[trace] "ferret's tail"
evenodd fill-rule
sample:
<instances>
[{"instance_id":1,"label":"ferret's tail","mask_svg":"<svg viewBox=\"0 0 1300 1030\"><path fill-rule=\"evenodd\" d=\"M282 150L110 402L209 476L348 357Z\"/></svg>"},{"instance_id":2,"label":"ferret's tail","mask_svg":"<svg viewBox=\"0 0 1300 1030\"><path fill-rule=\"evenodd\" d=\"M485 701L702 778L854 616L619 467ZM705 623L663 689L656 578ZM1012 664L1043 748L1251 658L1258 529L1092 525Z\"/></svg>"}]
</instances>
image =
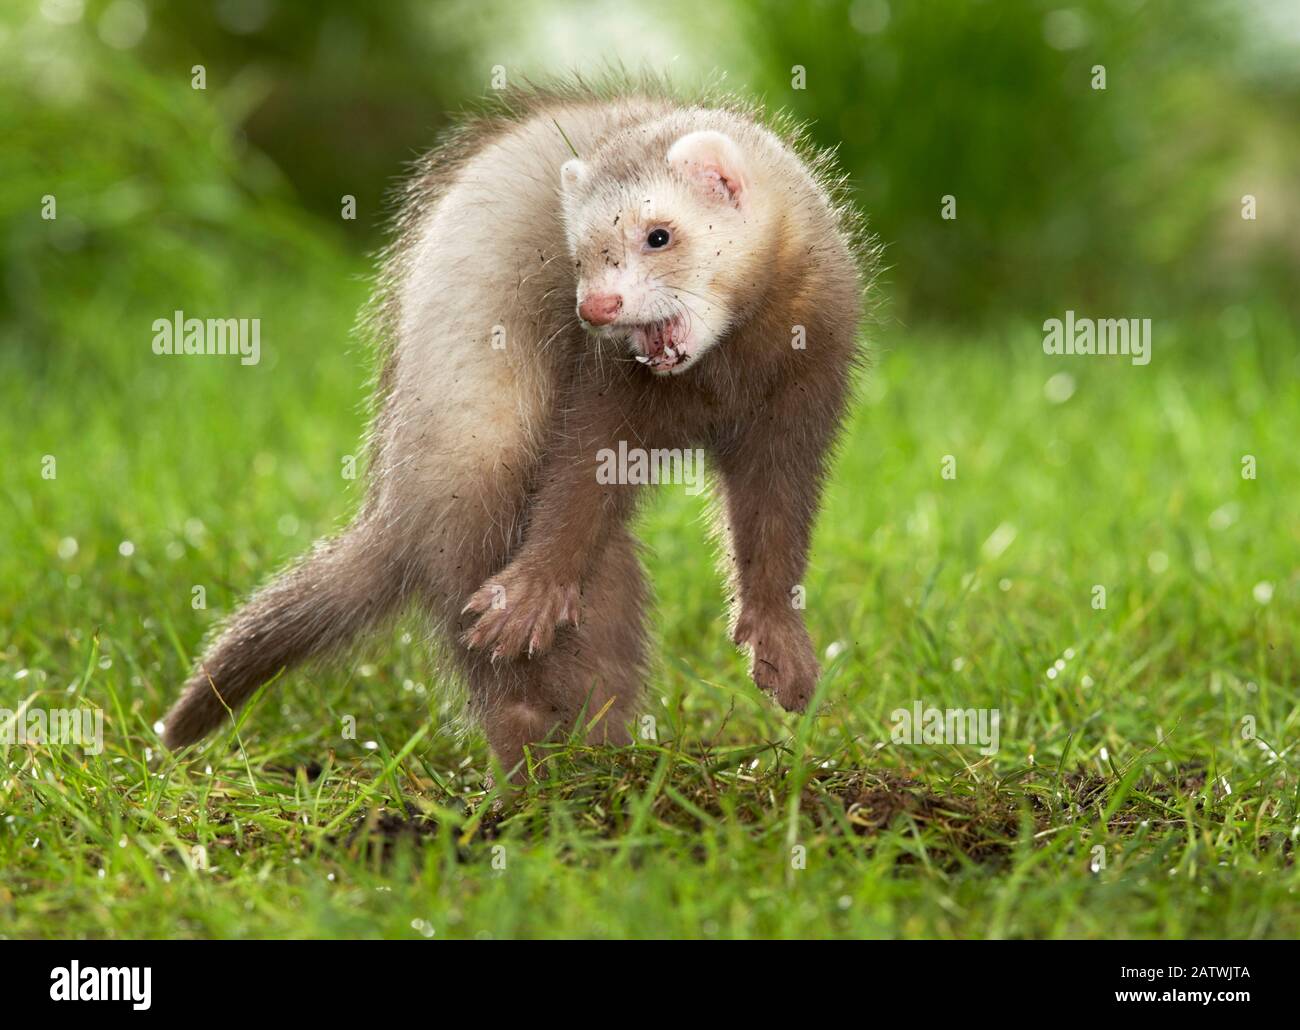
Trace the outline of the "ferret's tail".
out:
<instances>
[{"instance_id":1,"label":"ferret's tail","mask_svg":"<svg viewBox=\"0 0 1300 1030\"><path fill-rule=\"evenodd\" d=\"M363 518L335 539L318 545L310 554L254 595L230 620L203 656L185 686L183 695L165 718L164 744L173 749L196 741L214 729L264 683L282 669L346 645L361 630L394 611L401 599L403 576L394 567L381 534Z\"/></svg>"}]
</instances>

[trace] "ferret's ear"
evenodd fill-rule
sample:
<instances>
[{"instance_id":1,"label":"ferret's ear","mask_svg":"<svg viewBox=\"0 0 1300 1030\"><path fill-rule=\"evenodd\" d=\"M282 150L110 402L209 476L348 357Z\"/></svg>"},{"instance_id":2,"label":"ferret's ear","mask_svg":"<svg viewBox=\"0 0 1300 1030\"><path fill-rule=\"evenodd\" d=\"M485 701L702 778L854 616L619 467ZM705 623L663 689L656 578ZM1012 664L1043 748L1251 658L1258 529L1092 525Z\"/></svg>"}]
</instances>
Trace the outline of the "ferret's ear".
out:
<instances>
[{"instance_id":1,"label":"ferret's ear","mask_svg":"<svg viewBox=\"0 0 1300 1030\"><path fill-rule=\"evenodd\" d=\"M571 192L585 182L589 173L586 164L579 159L575 158L567 161L561 166L560 175L562 187L566 192Z\"/></svg>"},{"instance_id":2,"label":"ferret's ear","mask_svg":"<svg viewBox=\"0 0 1300 1030\"><path fill-rule=\"evenodd\" d=\"M705 191L709 196L742 208L747 198L747 185L744 161L740 150L731 138L717 131L701 130L682 136L670 148L667 155L668 164Z\"/></svg>"}]
</instances>

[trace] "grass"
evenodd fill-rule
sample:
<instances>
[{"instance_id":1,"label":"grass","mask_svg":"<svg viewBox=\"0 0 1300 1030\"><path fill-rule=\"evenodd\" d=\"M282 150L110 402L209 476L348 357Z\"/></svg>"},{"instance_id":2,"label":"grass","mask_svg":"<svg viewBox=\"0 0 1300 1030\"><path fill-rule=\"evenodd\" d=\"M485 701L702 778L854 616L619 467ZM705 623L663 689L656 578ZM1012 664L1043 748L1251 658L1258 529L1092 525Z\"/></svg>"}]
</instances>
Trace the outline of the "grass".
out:
<instances>
[{"instance_id":1,"label":"grass","mask_svg":"<svg viewBox=\"0 0 1300 1030\"><path fill-rule=\"evenodd\" d=\"M655 733L622 752L555 743L534 751L531 784L507 805L485 792L486 747L458 721L463 698L433 677L425 630L410 620L335 669L291 672L257 698L238 724L193 754L167 755L154 731L209 629L275 568L339 525L360 500L341 470L358 447L370 357L346 339L367 288L347 232L306 222L274 169L239 146L232 116L193 91L108 61L80 103L24 120L21 96L0 92L23 136L5 154L0 346L0 709L102 709L105 750L0 741L0 935L12 937L487 936L1293 937L1297 936L1297 671L1300 337L1266 302L1230 309L1211 322L1154 316L1153 361L1140 368L1121 358L1050 358L1041 352L1040 314L978 335L895 326L874 333L875 371L862 387L823 510L807 581L807 621L826 665L817 706L801 720L778 713L751 685L725 634L725 597L702 527L704 499L663 488L641 523L656 593L659 658L645 705ZM151 323L180 309L190 315L262 318L262 363L152 355ZM999 712L999 749L893 741L893 713L915 704ZM58 220L40 220L38 198L57 195Z\"/></svg>"},{"instance_id":2,"label":"grass","mask_svg":"<svg viewBox=\"0 0 1300 1030\"><path fill-rule=\"evenodd\" d=\"M150 321L203 301L148 288L115 304L108 288L60 306L47 346L8 346L0 357L5 465L0 523L0 709L92 707L105 711L104 753L54 744L0 744L0 926L8 937L340 936L1287 937L1300 933L1293 848L1297 832L1297 528L1294 506L1300 416L1294 336L1261 308L1195 327L1157 320L1152 364L1137 368L1120 358L1047 358L1033 326L975 338L891 328L878 334L876 367L854 412L817 534L805 613L827 667L815 713L799 720L777 712L750 684L724 633L724 596L701 525L704 500L664 488L642 522L656 594L659 660L646 704L658 737L617 752L559 743L536 749L532 784L504 807L485 794L486 746L456 719L463 699L433 679L422 626L409 621L337 669L291 672L258 697L247 718L194 754L165 754L154 730L207 630L273 569L348 516L358 497L339 469L358 441L367 357L346 345L344 329L364 295L358 265L317 244L276 260L311 259L312 290L271 275L249 275L247 311L263 317L263 364L247 368L222 358L165 359L149 353ZM892 742L892 712L918 701L941 708L998 709L1000 749ZM1256 457L1257 478L1242 478L1242 455ZM41 478L43 456L56 457L57 478Z\"/></svg>"}]
</instances>

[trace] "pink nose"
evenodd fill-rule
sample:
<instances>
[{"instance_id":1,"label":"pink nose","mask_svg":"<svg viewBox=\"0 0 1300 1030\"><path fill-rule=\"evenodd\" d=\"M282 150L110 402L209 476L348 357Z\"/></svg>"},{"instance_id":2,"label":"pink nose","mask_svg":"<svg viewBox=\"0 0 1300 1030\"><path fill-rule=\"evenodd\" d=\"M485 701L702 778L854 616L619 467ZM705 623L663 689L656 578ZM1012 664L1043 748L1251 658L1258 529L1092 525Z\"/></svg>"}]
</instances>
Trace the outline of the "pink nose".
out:
<instances>
[{"instance_id":1,"label":"pink nose","mask_svg":"<svg viewBox=\"0 0 1300 1030\"><path fill-rule=\"evenodd\" d=\"M621 310L623 302L621 296L617 294L601 294L593 293L586 296L579 305L578 311L580 316L588 323L594 325L607 325L615 319Z\"/></svg>"}]
</instances>

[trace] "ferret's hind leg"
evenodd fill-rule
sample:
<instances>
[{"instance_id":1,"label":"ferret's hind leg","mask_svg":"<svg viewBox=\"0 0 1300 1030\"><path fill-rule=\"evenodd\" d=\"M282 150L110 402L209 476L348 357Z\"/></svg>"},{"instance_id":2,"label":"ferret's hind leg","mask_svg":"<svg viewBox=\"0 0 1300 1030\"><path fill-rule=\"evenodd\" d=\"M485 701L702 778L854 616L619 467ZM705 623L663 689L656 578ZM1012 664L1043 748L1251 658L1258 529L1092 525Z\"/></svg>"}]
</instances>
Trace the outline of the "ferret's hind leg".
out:
<instances>
[{"instance_id":1,"label":"ferret's hind leg","mask_svg":"<svg viewBox=\"0 0 1300 1030\"><path fill-rule=\"evenodd\" d=\"M636 717L646 673L646 640L645 611L648 591L633 537L622 529L607 544L595 568L584 581L579 626L561 628L551 649L542 655L492 662L485 654L461 650L460 655L469 681L471 706L482 723L492 749L505 770L517 780L523 779L523 750L528 744L565 739L581 718L589 743L626 744L630 739L628 724Z\"/></svg>"}]
</instances>

